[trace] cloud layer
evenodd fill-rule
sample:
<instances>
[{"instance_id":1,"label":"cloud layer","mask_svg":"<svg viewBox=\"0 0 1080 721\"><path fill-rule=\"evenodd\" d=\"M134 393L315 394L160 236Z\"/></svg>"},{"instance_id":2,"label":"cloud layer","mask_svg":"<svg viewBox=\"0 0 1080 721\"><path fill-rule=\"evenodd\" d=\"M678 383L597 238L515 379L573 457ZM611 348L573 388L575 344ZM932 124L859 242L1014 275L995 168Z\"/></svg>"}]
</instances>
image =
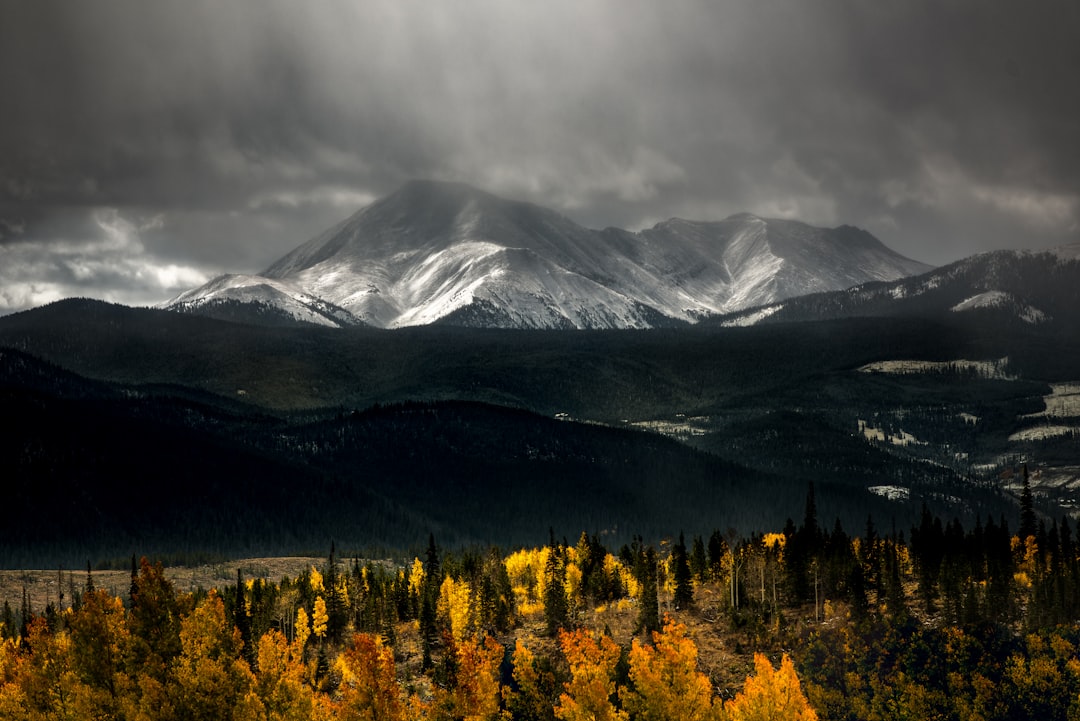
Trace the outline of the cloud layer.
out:
<instances>
[{"instance_id":1,"label":"cloud layer","mask_svg":"<svg viewBox=\"0 0 1080 721\"><path fill-rule=\"evenodd\" d=\"M985 249L1055 245L1080 238L1080 100L1072 76L1080 65L1080 5L1062 0L1025 3L802 1L648 2L641 0L523 3L494 0L294 3L283 0L67 3L44 0L0 7L0 294L0 313L77 290L118 299L159 298L191 280L220 270L257 271L299 243L413 177L462 180L496 193L554 206L585 225L639 227L673 215L706 220L745 210L826 225L849 223L866 227L902 253L939 264ZM139 242L136 251L115 252L101 219L111 217Z\"/></svg>"}]
</instances>

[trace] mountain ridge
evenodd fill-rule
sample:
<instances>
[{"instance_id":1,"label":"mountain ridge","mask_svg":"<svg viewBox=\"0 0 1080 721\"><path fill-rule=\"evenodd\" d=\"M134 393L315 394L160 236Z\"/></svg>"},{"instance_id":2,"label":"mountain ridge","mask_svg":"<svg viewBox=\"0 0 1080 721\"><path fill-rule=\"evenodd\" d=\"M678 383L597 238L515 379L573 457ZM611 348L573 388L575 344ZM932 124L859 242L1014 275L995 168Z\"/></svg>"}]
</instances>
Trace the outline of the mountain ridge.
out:
<instances>
[{"instance_id":1,"label":"mountain ridge","mask_svg":"<svg viewBox=\"0 0 1080 721\"><path fill-rule=\"evenodd\" d=\"M691 221L672 217L638 233L613 227L591 231L551 209L523 201L507 200L464 184L414 180L297 247L256 276L221 276L164 304L167 308L192 312L225 300L247 302L260 277L278 293L263 299L294 319L329 325L366 324L390 328L441 322L525 328L641 328L698 322L701 318L810 292L845 288L869 280L889 280L922 272L930 267L894 253L868 232L847 226L824 230L791 220L764 219L744 212L720 221Z\"/></svg>"},{"instance_id":2,"label":"mountain ridge","mask_svg":"<svg viewBox=\"0 0 1080 721\"><path fill-rule=\"evenodd\" d=\"M956 314L978 314L989 323L1017 323L1028 326L1046 325L1064 332L1080 331L1075 311L1080 305L1080 243L1044 250L999 250L976 254L916 277L864 283L845 290L813 294L746 309L711 321L728 326L827 320L857 317L913 316L940 317Z\"/></svg>"}]
</instances>

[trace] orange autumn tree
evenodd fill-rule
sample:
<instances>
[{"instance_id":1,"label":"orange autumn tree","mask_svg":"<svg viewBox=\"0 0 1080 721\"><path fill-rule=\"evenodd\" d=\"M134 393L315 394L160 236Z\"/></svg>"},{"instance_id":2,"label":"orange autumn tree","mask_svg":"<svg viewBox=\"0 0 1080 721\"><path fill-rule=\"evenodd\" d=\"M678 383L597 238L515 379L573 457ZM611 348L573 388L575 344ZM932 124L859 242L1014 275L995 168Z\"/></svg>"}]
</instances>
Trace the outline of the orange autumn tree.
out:
<instances>
[{"instance_id":1,"label":"orange autumn tree","mask_svg":"<svg viewBox=\"0 0 1080 721\"><path fill-rule=\"evenodd\" d=\"M629 717L626 712L615 708L611 700L616 690L615 671L621 652L619 646L607 635L596 636L582 628L572 632L559 630L559 642L570 668L571 680L566 683L566 691L560 695L559 704L554 708L555 716L563 721L627 721Z\"/></svg>"},{"instance_id":2,"label":"orange autumn tree","mask_svg":"<svg viewBox=\"0 0 1080 721\"><path fill-rule=\"evenodd\" d=\"M449 695L449 703L443 705L450 710L450 718L474 721L504 718L500 711L500 666L504 653L503 647L489 635L481 642L476 639L465 639L459 644L452 644L457 663L456 682Z\"/></svg>"},{"instance_id":3,"label":"orange autumn tree","mask_svg":"<svg viewBox=\"0 0 1080 721\"><path fill-rule=\"evenodd\" d=\"M663 629L652 634L654 646L642 644L636 638L629 654L630 678L633 683L633 689L624 689L621 693L626 709L637 719L644 721L662 721L666 719L679 719L683 721L705 721L715 717L711 683L705 675L697 670L697 647L686 635L686 626L673 622L670 617L665 619Z\"/></svg>"},{"instance_id":4,"label":"orange autumn tree","mask_svg":"<svg viewBox=\"0 0 1080 721\"><path fill-rule=\"evenodd\" d=\"M730 721L817 721L817 715L803 693L791 659L785 654L782 658L780 668L775 670L764 654L754 654L755 675L747 677L743 689L733 699L723 705L723 717Z\"/></svg>"},{"instance_id":5,"label":"orange autumn tree","mask_svg":"<svg viewBox=\"0 0 1080 721\"><path fill-rule=\"evenodd\" d=\"M336 667L342 678L341 692L342 700L339 719L377 719L385 721L397 721L406 719L402 698L402 692L397 680L392 650L375 637L365 633L356 633L352 645L339 657Z\"/></svg>"}]
</instances>

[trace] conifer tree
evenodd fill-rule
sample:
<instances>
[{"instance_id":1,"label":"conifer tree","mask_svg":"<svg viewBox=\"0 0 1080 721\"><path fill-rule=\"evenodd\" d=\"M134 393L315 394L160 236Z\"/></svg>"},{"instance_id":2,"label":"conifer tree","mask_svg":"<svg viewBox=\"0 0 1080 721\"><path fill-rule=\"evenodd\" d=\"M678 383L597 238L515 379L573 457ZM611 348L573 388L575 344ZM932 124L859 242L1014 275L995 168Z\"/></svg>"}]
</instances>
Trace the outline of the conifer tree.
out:
<instances>
[{"instance_id":1,"label":"conifer tree","mask_svg":"<svg viewBox=\"0 0 1080 721\"><path fill-rule=\"evenodd\" d=\"M544 584L543 595L545 622L548 635L553 636L561 629L567 626L569 608L565 585L566 576L564 550L555 540L552 532L544 574Z\"/></svg>"},{"instance_id":2,"label":"conifer tree","mask_svg":"<svg viewBox=\"0 0 1080 721\"><path fill-rule=\"evenodd\" d=\"M438 551L433 534L429 534L429 542L424 565L424 574L420 597L419 623L422 645L423 657L422 664L425 669L430 669L433 664L431 653L438 639L438 632L436 615L438 599L442 581L442 576Z\"/></svg>"},{"instance_id":3,"label":"conifer tree","mask_svg":"<svg viewBox=\"0 0 1080 721\"><path fill-rule=\"evenodd\" d=\"M245 589L246 590L241 567L237 567L237 579L235 597L235 603L233 611L233 621L235 628L239 631L242 644L241 652L244 658L251 664L255 659L255 651L250 620L247 609Z\"/></svg>"},{"instance_id":4,"label":"conifer tree","mask_svg":"<svg viewBox=\"0 0 1080 721\"><path fill-rule=\"evenodd\" d=\"M706 583L708 580L709 565L704 542L701 536L695 535L692 542L692 548L689 559L691 573L699 583Z\"/></svg>"},{"instance_id":5,"label":"conifer tree","mask_svg":"<svg viewBox=\"0 0 1080 721\"><path fill-rule=\"evenodd\" d=\"M693 587L692 580L683 533L681 531L678 542L672 549L672 571L675 585L674 594L674 603L677 610L688 609L693 602Z\"/></svg>"},{"instance_id":6,"label":"conifer tree","mask_svg":"<svg viewBox=\"0 0 1080 721\"><path fill-rule=\"evenodd\" d=\"M1019 536L1021 540L1037 535L1037 520L1034 508L1033 496L1030 486L1028 468L1025 463L1022 468L1022 489L1020 503L1020 521Z\"/></svg>"},{"instance_id":7,"label":"conifer tree","mask_svg":"<svg viewBox=\"0 0 1080 721\"><path fill-rule=\"evenodd\" d=\"M639 602L639 612L635 632L649 634L660 629L659 608L657 594L658 581L656 568L657 564L656 551L650 546L644 550L641 575L638 580L641 587Z\"/></svg>"}]
</instances>

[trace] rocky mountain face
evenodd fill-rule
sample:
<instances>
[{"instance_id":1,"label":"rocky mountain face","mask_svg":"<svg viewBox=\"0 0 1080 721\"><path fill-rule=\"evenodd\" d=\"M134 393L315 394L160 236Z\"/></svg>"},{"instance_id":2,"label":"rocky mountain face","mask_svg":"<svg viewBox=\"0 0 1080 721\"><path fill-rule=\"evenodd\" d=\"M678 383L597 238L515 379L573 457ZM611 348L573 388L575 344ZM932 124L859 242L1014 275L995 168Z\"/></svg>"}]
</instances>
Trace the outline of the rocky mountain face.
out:
<instances>
[{"instance_id":1,"label":"rocky mountain face","mask_svg":"<svg viewBox=\"0 0 1080 721\"><path fill-rule=\"evenodd\" d=\"M169 302L166 307L195 313L236 315L244 304L257 303L262 315L324 325L366 324L389 328L439 323L483 327L544 328L639 328L679 325L808 293L841 289L869 281L892 280L924 272L930 267L894 253L866 231L847 226L827 230L788 220L773 220L742 213L714 223L671 219L639 233L613 228L600 231L583 228L555 211L532 204L503 199L462 184L415 180L297 248L257 276L222 276Z\"/></svg>"}]
</instances>

